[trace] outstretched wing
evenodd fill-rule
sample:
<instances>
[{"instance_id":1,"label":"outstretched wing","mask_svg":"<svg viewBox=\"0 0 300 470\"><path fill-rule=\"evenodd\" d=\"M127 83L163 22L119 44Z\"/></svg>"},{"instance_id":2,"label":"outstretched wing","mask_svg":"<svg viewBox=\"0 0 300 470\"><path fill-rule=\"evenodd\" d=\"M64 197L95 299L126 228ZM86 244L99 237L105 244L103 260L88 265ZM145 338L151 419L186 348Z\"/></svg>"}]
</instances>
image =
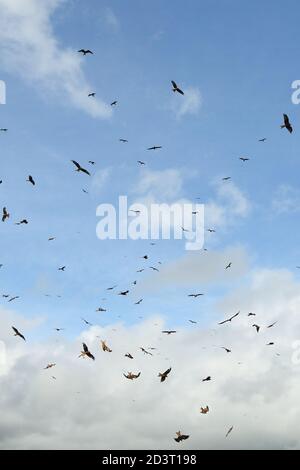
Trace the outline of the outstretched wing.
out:
<instances>
[{"instance_id":1,"label":"outstretched wing","mask_svg":"<svg viewBox=\"0 0 300 470\"><path fill-rule=\"evenodd\" d=\"M177 89L177 85L175 81L171 80L171 82L173 86L174 89Z\"/></svg>"},{"instance_id":2,"label":"outstretched wing","mask_svg":"<svg viewBox=\"0 0 300 470\"><path fill-rule=\"evenodd\" d=\"M87 345L84 343L83 344L83 348L85 353L89 352Z\"/></svg>"},{"instance_id":3,"label":"outstretched wing","mask_svg":"<svg viewBox=\"0 0 300 470\"><path fill-rule=\"evenodd\" d=\"M76 169L80 170L81 168L81 167L79 163L73 160L70 161L78 168Z\"/></svg>"},{"instance_id":4,"label":"outstretched wing","mask_svg":"<svg viewBox=\"0 0 300 470\"><path fill-rule=\"evenodd\" d=\"M89 171L81 167L81 169L80 167L81 171L85 173L90 176L90 175Z\"/></svg>"}]
</instances>

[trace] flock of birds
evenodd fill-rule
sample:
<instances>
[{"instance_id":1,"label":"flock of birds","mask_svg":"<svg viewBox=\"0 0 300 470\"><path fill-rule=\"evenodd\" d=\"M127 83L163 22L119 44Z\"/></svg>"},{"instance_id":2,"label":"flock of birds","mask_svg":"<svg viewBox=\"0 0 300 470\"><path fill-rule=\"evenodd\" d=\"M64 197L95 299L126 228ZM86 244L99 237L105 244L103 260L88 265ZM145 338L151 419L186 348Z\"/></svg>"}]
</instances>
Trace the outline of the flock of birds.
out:
<instances>
[{"instance_id":1,"label":"flock of birds","mask_svg":"<svg viewBox=\"0 0 300 470\"><path fill-rule=\"evenodd\" d=\"M82 343L82 349L78 357L81 358L88 358L95 361L95 357L86 343ZM75 160L70 160L75 167L75 171L91 176L91 172L85 168ZM281 128L285 128L290 133L294 132L288 116L284 113ZM123 374L125 378L131 381L137 380L141 375L141 371L135 372L129 371ZM164 371L157 373L161 383L165 382L173 369L170 367ZM190 436L177 431L174 440L178 443L182 441L187 440ZM173 79L171 82L173 92L178 94L184 96L184 92ZM7 222L10 218L10 214L7 208L3 206L2 213L2 223ZM100 339L100 346L103 352L112 353L112 349L107 345L106 341ZM218 324L223 325L231 322L240 315L240 310L236 313ZM12 328L14 335L26 341L25 337L14 325ZM152 350L157 348L150 348L146 349L140 346L140 350L147 355L153 355ZM85 56L93 53L90 49L81 49L77 52ZM11 296L7 294L1 295L10 302L19 298L19 296ZM210 409L208 405L200 407L200 413L205 414L209 413ZM187 296L195 299L205 294L197 292L188 294ZM162 330L162 334L167 335L177 334L177 330L169 330ZM26 181L35 187L36 183L32 175L29 175ZM163 148L159 145L154 145L146 149L149 151L154 151ZM119 292L118 295L123 296L127 296L130 292L129 288ZM56 366L56 363L50 362L43 368L47 370ZM17 225L28 224L28 219L23 219L14 223ZM262 326L255 323L252 325L258 334ZM233 351L230 348L223 346L219 347L229 354ZM126 352L125 357L131 360L135 359L131 353ZM231 269L232 263L231 261L223 267L226 270ZM212 380L211 376L202 378L202 382L207 382ZM234 428L231 425L225 435L226 438ZM95 312L106 312L106 308L100 307ZM57 268L63 273L67 267L65 265ZM93 326L90 322L84 318L82 320L86 325ZM88 94L89 99L95 97L96 93L92 92ZM241 162L247 162L249 157L240 157ZM206 230L211 233L215 233L217 231L211 227ZM107 288L107 291L114 291L117 285ZM118 100L111 101L111 106L117 106ZM152 266L148 267L154 271L159 271L158 267ZM277 322L276 321L265 327L270 328L275 326ZM119 141L125 144L128 140L120 137ZM222 181L227 181L232 178L229 176L225 176ZM248 317L256 316L255 313L249 311ZM143 299L139 299L134 305L140 305ZM144 161L138 160L139 165L146 165ZM8 128L1 128L0 132L7 132ZM53 241L56 237L49 237L47 241ZM58 332L65 330L62 328L54 328ZM141 258L148 261L148 255L145 255ZM190 318L189 322L193 324L198 323ZM259 142L265 142L267 138L263 137ZM88 163L92 166L96 163L90 160ZM269 342L266 346L272 346L275 342ZM137 270L138 273L143 272L145 268ZM136 285L137 281L133 281L133 285ZM140 211L131 211L137 214ZM182 226L183 231L187 230ZM57 379L53 375L52 379Z\"/></svg>"}]
</instances>

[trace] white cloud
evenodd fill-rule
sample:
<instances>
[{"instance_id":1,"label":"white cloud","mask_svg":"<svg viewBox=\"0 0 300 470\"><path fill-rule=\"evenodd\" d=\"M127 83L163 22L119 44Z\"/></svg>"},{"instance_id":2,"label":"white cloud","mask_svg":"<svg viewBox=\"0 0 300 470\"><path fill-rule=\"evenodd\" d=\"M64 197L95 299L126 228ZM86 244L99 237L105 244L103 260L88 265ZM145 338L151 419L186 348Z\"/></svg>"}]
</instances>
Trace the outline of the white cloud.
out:
<instances>
[{"instance_id":1,"label":"white cloud","mask_svg":"<svg viewBox=\"0 0 300 470\"><path fill-rule=\"evenodd\" d=\"M64 98L75 107L84 111L94 117L109 118L112 112L110 107L98 98L92 100L87 97L92 88L85 76L83 69L84 60L75 50L68 48L58 41L54 34L51 22L51 18L57 9L64 4L64 0L15 0L0 0L0 64L3 69L25 79L42 93L51 93L58 101ZM87 60L93 59L88 56Z\"/></svg>"},{"instance_id":2,"label":"white cloud","mask_svg":"<svg viewBox=\"0 0 300 470\"><path fill-rule=\"evenodd\" d=\"M178 197L182 193L183 181L183 176L181 172L177 169L170 169L153 171L147 169L141 173L141 177L134 191L142 195L147 195L148 198L152 198L158 201L166 202Z\"/></svg>"},{"instance_id":3,"label":"white cloud","mask_svg":"<svg viewBox=\"0 0 300 470\"><path fill-rule=\"evenodd\" d=\"M188 87L184 89L184 96L176 96L176 100L173 100L171 105L172 109L175 114L178 120L186 115L194 115L198 114L202 104L202 97L199 88L195 87Z\"/></svg>"},{"instance_id":4,"label":"white cloud","mask_svg":"<svg viewBox=\"0 0 300 470\"><path fill-rule=\"evenodd\" d=\"M111 168L109 167L107 168L97 170L92 179L92 189L94 193L96 193L102 190L107 182L110 176L111 172Z\"/></svg>"},{"instance_id":5,"label":"white cloud","mask_svg":"<svg viewBox=\"0 0 300 470\"><path fill-rule=\"evenodd\" d=\"M272 203L272 209L278 214L291 213L295 213L300 211L300 190L289 185L280 185L275 194Z\"/></svg>"},{"instance_id":6,"label":"white cloud","mask_svg":"<svg viewBox=\"0 0 300 470\"><path fill-rule=\"evenodd\" d=\"M119 30L120 26L120 24L119 20L114 12L111 8L107 7L105 11L105 19L106 23L111 30L115 31L115 32Z\"/></svg>"}]
</instances>

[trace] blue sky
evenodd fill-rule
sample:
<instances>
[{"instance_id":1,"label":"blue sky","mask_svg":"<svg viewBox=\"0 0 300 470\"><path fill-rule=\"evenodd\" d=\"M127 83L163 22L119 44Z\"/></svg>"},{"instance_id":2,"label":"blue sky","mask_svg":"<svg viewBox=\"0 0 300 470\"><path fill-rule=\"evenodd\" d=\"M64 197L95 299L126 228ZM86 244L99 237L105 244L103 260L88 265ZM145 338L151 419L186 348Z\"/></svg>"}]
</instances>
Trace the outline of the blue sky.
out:
<instances>
[{"instance_id":1,"label":"blue sky","mask_svg":"<svg viewBox=\"0 0 300 470\"><path fill-rule=\"evenodd\" d=\"M181 195L193 202L198 195L204 203L216 196L213 182L229 175L251 205L251 211L227 229L220 227L216 242L211 235L206 241L207 248L220 249L227 246L245 245L251 254L251 263L268 267L294 267L300 259L300 253L295 238L298 208L284 214L277 214L272 203L281 185L293 187L297 198L298 138L297 131L298 109L291 101L291 84L299 75L297 66L298 2L271 5L267 2L212 1L208 3L190 1L183 7L181 2L174 0L171 9L168 2L155 1L150 3L131 1L129 6L123 2L66 2L58 7L50 18L52 33L60 47L76 51L82 47L91 48L96 54L83 58L81 66L90 87L106 104L118 99L118 105L109 119L97 119L74 107L56 90L57 96L43 84L17 73L4 63L0 77L7 83L7 104L1 107L1 126L9 128L9 133L1 135L1 203L11 211L12 221L1 225L1 277L2 291L22 296L15 307L46 315L50 326L62 324L73 332L82 327L77 318L83 316L97 323L96 307L108 305L114 316L122 311L122 320L132 322L136 315L132 314L134 294L129 301L105 293L106 287L116 283L123 289L140 275L134 272L144 264L140 256L151 253L151 260L171 261L184 255L183 243L160 241L155 248L142 241L101 241L96 238L96 206L102 202L114 202L119 194L131 194L143 174L136 160L145 160L150 171L160 172L172 168L184 175ZM175 79L183 89L193 86L201 95L201 101L195 113L176 117L176 102L186 98L171 94L170 79ZM91 171L109 172L108 180L99 188L85 175L74 173L70 159L75 159L87 167L90 159L97 163ZM149 301L150 309L175 310L172 322L180 321L181 308L162 291ZM283 111L288 113L295 129L293 136L280 129ZM203 289L217 295L222 286L211 283ZM17 227L11 223L25 217L31 222L27 227ZM164 147L156 153L149 154L144 150L155 143ZM37 182L35 189L25 182L28 174L32 174ZM147 315L149 307L140 305L139 315ZM248 156L251 160L245 164L239 161L238 156ZM66 263L66 273L57 272L57 268ZM130 141L123 146L118 140L122 136ZM52 235L58 237L53 243L46 240ZM43 292L53 294L53 299L44 297ZM268 137L265 143L257 142L261 137ZM105 323L111 312L102 316ZM90 194L83 194L82 188L89 190Z\"/></svg>"}]
</instances>

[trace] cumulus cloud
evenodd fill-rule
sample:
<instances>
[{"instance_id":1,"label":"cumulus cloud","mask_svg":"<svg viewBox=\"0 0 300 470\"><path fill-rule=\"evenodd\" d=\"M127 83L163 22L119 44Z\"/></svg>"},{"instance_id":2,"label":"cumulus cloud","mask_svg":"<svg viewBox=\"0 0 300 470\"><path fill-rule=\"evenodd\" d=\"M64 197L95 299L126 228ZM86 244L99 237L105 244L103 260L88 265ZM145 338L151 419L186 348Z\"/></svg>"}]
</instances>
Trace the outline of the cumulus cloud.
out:
<instances>
[{"instance_id":1,"label":"cumulus cloud","mask_svg":"<svg viewBox=\"0 0 300 470\"><path fill-rule=\"evenodd\" d=\"M162 335L161 330L167 326L159 313L135 325L112 324L106 327L92 326L73 340L57 334L40 343L29 330L34 326L21 324L30 340L23 344L12 335L1 311L1 338L5 345L8 359L14 357L0 373L1 397L0 445L2 449L177 449L178 445L173 439L177 430L190 434L190 438L181 445L181 449L294 449L300 446L298 427L300 413L299 400L299 364L292 360L294 351L293 344L299 331L300 285L288 271L254 271L249 281L219 301L219 318L241 309L241 314L229 324L217 325L218 318L209 325L178 327L178 333L170 337ZM86 342L96 357L95 361L78 358L82 341ZM122 375L128 371L141 371L141 377L132 383ZM157 374L170 366L172 370L166 382L160 384ZM107 341L113 352L104 354L100 349L98 336ZM258 335L252 326L253 320L246 315L250 310L256 313L255 322L262 326ZM139 346L156 348L151 356L146 356L140 351ZM200 406L210 405L208 415L200 415ZM54 369L43 370L46 364L51 361L58 363ZM234 426L231 435L225 440L225 434L230 426ZM219 346L231 347L232 353L227 353ZM123 357L127 351L134 356L133 360ZM212 377L211 382L201 382L208 374ZM273 321L279 322L271 329L266 328ZM17 320L12 313L9 322ZM265 346L271 340L275 346Z\"/></svg>"},{"instance_id":2,"label":"cumulus cloud","mask_svg":"<svg viewBox=\"0 0 300 470\"><path fill-rule=\"evenodd\" d=\"M1 15L0 20L0 63L2 68L8 72L26 79L28 83L44 93L50 93L58 99L64 98L72 105L94 117L103 118L109 118L112 112L110 107L98 98L91 100L87 96L91 89L83 70L83 58L74 50L66 47L56 38L52 26L51 19L56 10L64 4L64 0L46 0L42 2L38 0L0 0Z\"/></svg>"}]
</instances>

